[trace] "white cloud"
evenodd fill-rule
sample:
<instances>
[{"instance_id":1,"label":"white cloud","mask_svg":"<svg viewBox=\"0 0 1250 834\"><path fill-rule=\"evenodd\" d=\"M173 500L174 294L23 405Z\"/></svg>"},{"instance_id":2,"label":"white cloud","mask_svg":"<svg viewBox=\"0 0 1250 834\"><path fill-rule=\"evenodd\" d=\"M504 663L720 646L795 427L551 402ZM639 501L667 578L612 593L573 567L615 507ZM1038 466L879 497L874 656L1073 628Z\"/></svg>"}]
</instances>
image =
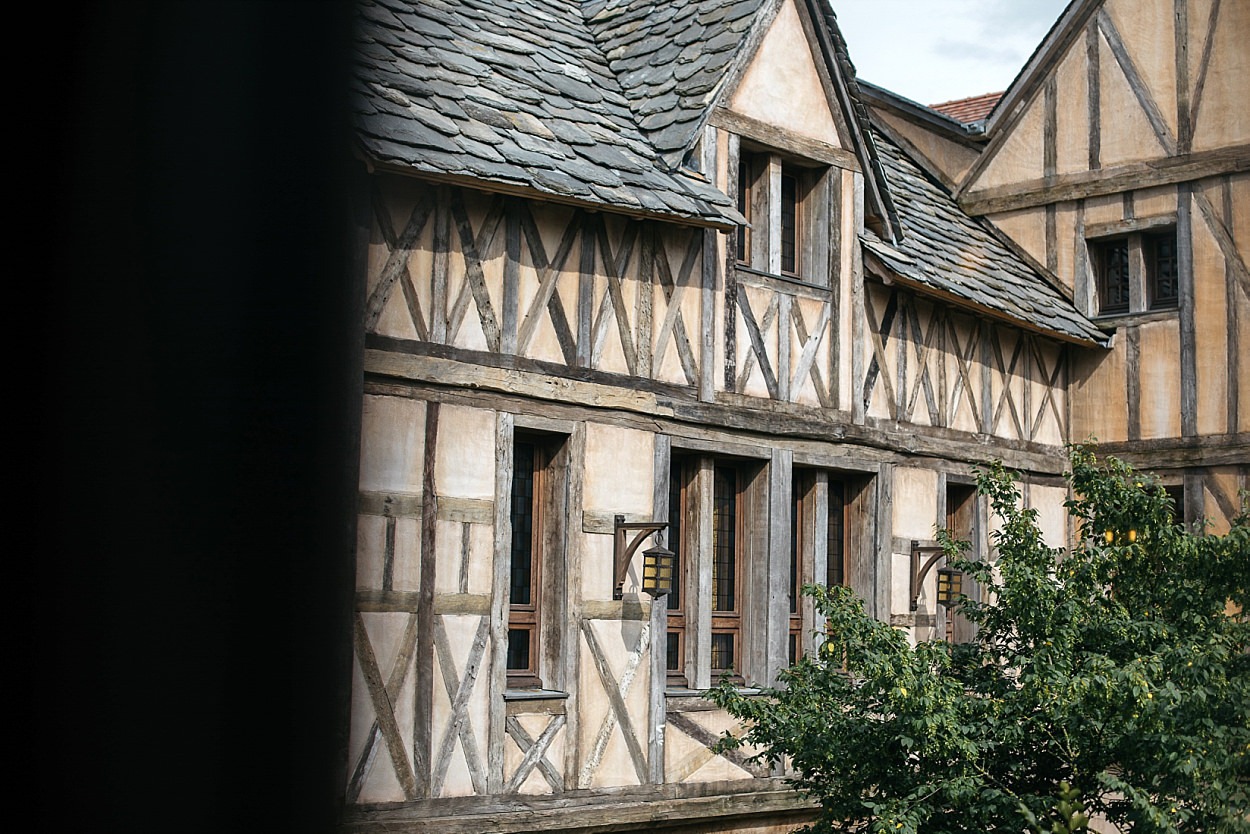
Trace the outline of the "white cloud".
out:
<instances>
[{"instance_id":1,"label":"white cloud","mask_svg":"<svg viewBox=\"0 0 1250 834\"><path fill-rule=\"evenodd\" d=\"M1067 5L1066 0L831 0L859 77L921 103L930 104L1006 89Z\"/></svg>"}]
</instances>

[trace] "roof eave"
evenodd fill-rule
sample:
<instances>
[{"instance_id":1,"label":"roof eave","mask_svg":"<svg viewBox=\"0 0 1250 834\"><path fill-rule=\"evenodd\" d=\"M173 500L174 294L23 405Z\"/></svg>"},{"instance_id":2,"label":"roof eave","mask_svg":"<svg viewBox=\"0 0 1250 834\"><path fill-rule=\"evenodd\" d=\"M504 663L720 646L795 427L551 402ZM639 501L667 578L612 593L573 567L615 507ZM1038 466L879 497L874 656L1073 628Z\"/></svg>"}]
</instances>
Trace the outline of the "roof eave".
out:
<instances>
[{"instance_id":1,"label":"roof eave","mask_svg":"<svg viewBox=\"0 0 1250 834\"><path fill-rule=\"evenodd\" d=\"M733 208L728 208L716 215L698 215L675 211L660 211L617 203L582 199L545 191L523 183L485 179L477 176L425 170L412 165L378 159L362 150L361 153L370 171L433 182L472 188L483 191L521 197L596 211L601 211L643 219L650 219L725 232L731 231L749 222Z\"/></svg>"},{"instance_id":2,"label":"roof eave","mask_svg":"<svg viewBox=\"0 0 1250 834\"><path fill-rule=\"evenodd\" d=\"M917 122L953 141L978 149L984 144L977 139L983 134L984 120L967 124L884 88L866 81L856 79L861 93L871 105L895 111L912 121Z\"/></svg>"},{"instance_id":3,"label":"roof eave","mask_svg":"<svg viewBox=\"0 0 1250 834\"><path fill-rule=\"evenodd\" d=\"M976 302L910 277L889 267L880 257L867 247L862 247L867 276L869 271L876 273L883 281L904 286L918 294L965 309L971 310L1015 327L1059 341L1089 348L1095 347L1107 348L1111 338L1109 334L1102 339L1085 338L1072 334L1040 326L1034 322L1014 316L996 308Z\"/></svg>"}]
</instances>

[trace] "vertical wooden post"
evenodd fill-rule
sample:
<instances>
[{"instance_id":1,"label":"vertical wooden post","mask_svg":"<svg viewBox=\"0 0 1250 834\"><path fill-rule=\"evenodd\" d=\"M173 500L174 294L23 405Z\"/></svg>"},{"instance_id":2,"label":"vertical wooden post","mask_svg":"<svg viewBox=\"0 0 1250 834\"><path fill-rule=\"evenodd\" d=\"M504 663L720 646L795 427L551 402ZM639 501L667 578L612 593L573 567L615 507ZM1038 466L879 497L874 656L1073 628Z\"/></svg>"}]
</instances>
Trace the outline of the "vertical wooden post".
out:
<instances>
[{"instance_id":1,"label":"vertical wooden post","mask_svg":"<svg viewBox=\"0 0 1250 834\"><path fill-rule=\"evenodd\" d=\"M791 450L774 448L768 470L768 534L766 652L764 682L771 686L776 685L778 672L788 665L790 562L790 552L793 518L792 495L792 470L793 454Z\"/></svg>"},{"instance_id":2,"label":"vertical wooden post","mask_svg":"<svg viewBox=\"0 0 1250 834\"><path fill-rule=\"evenodd\" d=\"M692 481L694 488L692 535L687 537L687 543L694 545L688 550L695 579L695 594L686 594L686 635L687 679L694 689L705 689L711 686L710 664L711 660L710 647L712 580L714 459L700 456L696 473Z\"/></svg>"},{"instance_id":3,"label":"vertical wooden post","mask_svg":"<svg viewBox=\"0 0 1250 834\"><path fill-rule=\"evenodd\" d=\"M659 597L652 600L650 625L652 635L650 665L649 711L647 720L649 779L651 784L662 784L664 780L664 749L666 722L667 654L667 597ZM657 433L654 437L653 470L653 498L652 521L668 521L668 502L671 484L671 437ZM673 550L667 528L658 534L661 543Z\"/></svg>"},{"instance_id":4,"label":"vertical wooden post","mask_svg":"<svg viewBox=\"0 0 1250 834\"><path fill-rule=\"evenodd\" d=\"M595 246L595 232L600 219L596 212L584 212L581 234L577 312L576 366L586 368L591 366L593 349L592 328L596 257Z\"/></svg>"},{"instance_id":5,"label":"vertical wooden post","mask_svg":"<svg viewBox=\"0 0 1250 834\"><path fill-rule=\"evenodd\" d=\"M1183 182L1177 188L1177 245L1179 284L1181 411L1181 432L1183 437L1194 437L1197 433L1197 378L1196 341L1191 202L1191 185Z\"/></svg>"},{"instance_id":6,"label":"vertical wooden post","mask_svg":"<svg viewBox=\"0 0 1250 834\"><path fill-rule=\"evenodd\" d=\"M802 555L802 569L800 573L800 585L806 581L822 585L826 583L829 557L828 550L829 475L827 470L818 470L814 475L812 489L804 500L803 540L811 543ZM803 642L809 641L813 632L824 630L824 619L816 610L810 598L802 596L800 604Z\"/></svg>"},{"instance_id":7,"label":"vertical wooden post","mask_svg":"<svg viewBox=\"0 0 1250 834\"><path fill-rule=\"evenodd\" d=\"M1188 48L1189 41L1188 12L1188 0L1174 0L1174 43L1178 140L1178 153L1185 154L1190 152L1192 144L1192 129L1190 113L1190 94Z\"/></svg>"},{"instance_id":8,"label":"vertical wooden post","mask_svg":"<svg viewBox=\"0 0 1250 834\"><path fill-rule=\"evenodd\" d=\"M1125 328L1125 360L1127 408L1127 440L1134 441L1141 439L1141 416L1140 399L1141 395L1140 326L1132 323Z\"/></svg>"},{"instance_id":9,"label":"vertical wooden post","mask_svg":"<svg viewBox=\"0 0 1250 834\"><path fill-rule=\"evenodd\" d=\"M515 354L517 350L517 334L519 298L519 284L521 237L521 227L517 201L510 198L504 200L505 224L505 256L503 268L503 280L501 354Z\"/></svg>"},{"instance_id":10,"label":"vertical wooden post","mask_svg":"<svg viewBox=\"0 0 1250 834\"><path fill-rule=\"evenodd\" d=\"M431 777L432 706L434 683L433 663L434 651L435 538L437 515L435 472L440 403L431 401L426 406L423 460L421 519L421 545L417 618L417 647L415 668L413 742L414 774L418 783L418 796L430 797Z\"/></svg>"},{"instance_id":11,"label":"vertical wooden post","mask_svg":"<svg viewBox=\"0 0 1250 834\"><path fill-rule=\"evenodd\" d=\"M864 232L864 182L862 173L853 172L853 200L855 239L850 242L852 254L852 266L850 275L845 278L851 282L851 368L852 372L851 389L851 405L852 423L864 424L866 415L866 402L861 392L865 377L865 331L864 280L861 248L857 241L858 235Z\"/></svg>"},{"instance_id":12,"label":"vertical wooden post","mask_svg":"<svg viewBox=\"0 0 1250 834\"><path fill-rule=\"evenodd\" d=\"M843 216L842 195L842 170L834 167L826 177L828 191L827 202L829 209L829 254L828 275L831 310L828 341L829 375L828 381L829 401L834 409L840 410L846 408L841 399L841 383L842 367L841 354L843 317L847 311L841 300L844 282L848 280L842 269L842 220Z\"/></svg>"},{"instance_id":13,"label":"vertical wooden post","mask_svg":"<svg viewBox=\"0 0 1250 834\"><path fill-rule=\"evenodd\" d=\"M1044 179L1048 182L1052 181L1057 171L1057 77L1052 73L1046 80L1043 91L1044 118L1043 129L1043 171Z\"/></svg>"},{"instance_id":14,"label":"vertical wooden post","mask_svg":"<svg viewBox=\"0 0 1250 834\"><path fill-rule=\"evenodd\" d=\"M1099 35L1096 17L1091 17L1086 27L1087 83L1088 123L1088 167L1093 171L1101 168L1100 158L1101 154L1100 143L1101 132L1100 123L1101 104L1100 99L1100 56Z\"/></svg>"},{"instance_id":15,"label":"vertical wooden post","mask_svg":"<svg viewBox=\"0 0 1250 834\"><path fill-rule=\"evenodd\" d=\"M500 793L505 783L504 762L506 667L507 621L509 599L508 595L511 549L511 493L513 474L514 418L512 414L500 412L496 417L495 442L495 473L493 519L494 542L492 567L489 684L489 722L487 752L487 789L490 794Z\"/></svg>"},{"instance_id":16,"label":"vertical wooden post","mask_svg":"<svg viewBox=\"0 0 1250 834\"><path fill-rule=\"evenodd\" d=\"M715 379L716 357L715 325L717 253L716 231L705 228L702 232L701 275L701 306L699 343L700 347L699 366L699 399L703 402L712 402L715 397Z\"/></svg>"},{"instance_id":17,"label":"vertical wooden post","mask_svg":"<svg viewBox=\"0 0 1250 834\"><path fill-rule=\"evenodd\" d=\"M1238 432L1239 422L1239 392L1240 366L1243 361L1240 351L1240 330L1241 324L1237 313L1239 301L1236 276L1233 265L1226 255L1224 261L1224 280L1226 298L1227 367L1226 371L1227 411L1226 433L1232 434ZM1233 228L1232 190L1229 176L1225 175L1221 180L1222 208L1222 217L1225 227L1230 230Z\"/></svg>"},{"instance_id":18,"label":"vertical wooden post","mask_svg":"<svg viewBox=\"0 0 1250 834\"><path fill-rule=\"evenodd\" d=\"M935 530L946 529L948 525L949 510L948 505L948 480L947 473L939 471L937 475L935 518ZM934 623L930 639L941 639L945 636L947 618L952 617L953 613L947 611L945 606L939 605L934 602Z\"/></svg>"},{"instance_id":19,"label":"vertical wooden post","mask_svg":"<svg viewBox=\"0 0 1250 834\"><path fill-rule=\"evenodd\" d=\"M736 343L737 287L735 267L739 256L736 230L729 235L726 241L724 264L724 338L724 389L733 393L736 389ZM736 207L738 198L738 171L740 155L740 140L736 134L729 133L727 137L726 172L725 190Z\"/></svg>"},{"instance_id":20,"label":"vertical wooden post","mask_svg":"<svg viewBox=\"0 0 1250 834\"><path fill-rule=\"evenodd\" d=\"M447 207L449 203L448 186L438 186L435 191L434 227L433 240L432 288L429 332L431 342L438 344L445 343L447 338L447 297L450 250L450 213Z\"/></svg>"},{"instance_id":21,"label":"vertical wooden post","mask_svg":"<svg viewBox=\"0 0 1250 834\"><path fill-rule=\"evenodd\" d=\"M892 539L894 526L893 521L893 486L894 464L882 463L877 479L876 532L876 565L873 574L873 586L872 615L881 620L888 620L891 613L891 597L893 552Z\"/></svg>"},{"instance_id":22,"label":"vertical wooden post","mask_svg":"<svg viewBox=\"0 0 1250 834\"><path fill-rule=\"evenodd\" d=\"M982 413L980 431L986 434L992 434L994 430L994 404L992 400L992 372L993 353L991 339L995 338L994 327L985 320L978 318L977 323L977 330L981 343L981 389L980 393Z\"/></svg>"},{"instance_id":23,"label":"vertical wooden post","mask_svg":"<svg viewBox=\"0 0 1250 834\"><path fill-rule=\"evenodd\" d=\"M580 704L580 627L583 609L582 579L583 547L584 536L580 534L583 524L587 434L586 422L578 422L566 443L568 464L565 549L563 554L566 564L564 591L565 602L562 638L565 649L562 654L563 662L561 686L568 695L568 703L571 707ZM567 710L565 731L565 788L576 788L580 770L584 763L580 727L581 710L574 708Z\"/></svg>"}]
</instances>

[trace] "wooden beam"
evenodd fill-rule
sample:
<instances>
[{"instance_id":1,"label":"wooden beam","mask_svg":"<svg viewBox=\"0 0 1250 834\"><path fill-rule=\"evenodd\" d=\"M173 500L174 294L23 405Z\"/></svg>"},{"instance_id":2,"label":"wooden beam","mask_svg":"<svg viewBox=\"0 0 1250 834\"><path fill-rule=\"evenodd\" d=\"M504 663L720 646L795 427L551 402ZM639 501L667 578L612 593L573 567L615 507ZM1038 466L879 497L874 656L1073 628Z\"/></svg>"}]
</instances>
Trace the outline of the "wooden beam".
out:
<instances>
[{"instance_id":1,"label":"wooden beam","mask_svg":"<svg viewBox=\"0 0 1250 834\"><path fill-rule=\"evenodd\" d=\"M667 685L667 597L661 597L652 601L650 608L650 622L652 634L652 647L650 655L648 706L648 750L649 782L661 785L665 780L665 728L667 721L667 700L665 696ZM653 444L653 468L652 521L668 521L672 471L672 445L670 435L655 434ZM670 539L670 532L666 529L657 534L661 543L670 549L676 550Z\"/></svg>"},{"instance_id":2,"label":"wooden beam","mask_svg":"<svg viewBox=\"0 0 1250 834\"><path fill-rule=\"evenodd\" d=\"M765 612L767 632L766 661L760 683L776 687L778 673L788 665L790 556L793 519L793 453L788 449L774 448L768 470L768 547L767 594Z\"/></svg>"},{"instance_id":3,"label":"wooden beam","mask_svg":"<svg viewBox=\"0 0 1250 834\"><path fill-rule=\"evenodd\" d=\"M814 819L817 809L814 801L802 797L781 779L747 778L741 780L616 788L608 792L568 792L554 796L507 795L488 797L462 797L348 809L340 829L345 834L388 834L400 830L438 831L442 834L479 834L483 831L513 834L553 831L586 834L659 828L684 823L690 826L731 825L745 817L767 818L771 824L792 828Z\"/></svg>"},{"instance_id":4,"label":"wooden beam","mask_svg":"<svg viewBox=\"0 0 1250 834\"><path fill-rule=\"evenodd\" d=\"M1172 438L1150 439L1133 442L1101 443L1097 448L1098 454L1113 455L1138 468L1154 471L1193 467L1207 467L1244 465L1250 458L1250 433L1242 432L1219 435L1201 435L1189 438Z\"/></svg>"},{"instance_id":5,"label":"wooden beam","mask_svg":"<svg viewBox=\"0 0 1250 834\"><path fill-rule=\"evenodd\" d=\"M422 479L422 502L419 603L417 614L417 647L414 690L413 753L415 775L421 795L428 796L432 785L433 683L434 639L434 603L436 560L437 495L435 477L440 408L439 402L426 402Z\"/></svg>"},{"instance_id":6,"label":"wooden beam","mask_svg":"<svg viewBox=\"0 0 1250 834\"><path fill-rule=\"evenodd\" d=\"M716 374L715 317L717 273L717 246L715 232L705 231L702 236L702 249L700 259L700 344L699 367L699 396L702 401L711 402L715 395Z\"/></svg>"},{"instance_id":7,"label":"wooden beam","mask_svg":"<svg viewBox=\"0 0 1250 834\"><path fill-rule=\"evenodd\" d=\"M849 314L851 318L851 401L849 405L853 423L862 424L866 416L866 406L859 387L865 377L865 336L866 318L864 297L866 290L864 279L862 248L858 243L858 236L864 232L864 186L862 173L853 173L851 205L854 216L854 227L855 237L847 243L851 248L851 267L849 275L844 276L844 280L850 281L851 299Z\"/></svg>"},{"instance_id":8,"label":"wooden beam","mask_svg":"<svg viewBox=\"0 0 1250 834\"><path fill-rule=\"evenodd\" d=\"M718 106L713 112L710 119L712 124L745 138L776 149L810 160L821 162L846 170L861 171L861 167L854 153L825 142L797 134Z\"/></svg>"},{"instance_id":9,"label":"wooden beam","mask_svg":"<svg viewBox=\"0 0 1250 834\"><path fill-rule=\"evenodd\" d=\"M1192 145L1192 127L1191 123L1188 60L1189 33L1188 16L1189 0L1174 0L1173 12L1174 24L1174 43L1177 120L1177 148L1180 153L1189 153Z\"/></svg>"},{"instance_id":10,"label":"wooden beam","mask_svg":"<svg viewBox=\"0 0 1250 834\"><path fill-rule=\"evenodd\" d=\"M1127 413L1127 434L1130 441L1140 440L1141 435L1141 409L1140 405L1141 387L1140 325L1130 325L1125 328L1126 336L1125 360Z\"/></svg>"},{"instance_id":11,"label":"wooden beam","mask_svg":"<svg viewBox=\"0 0 1250 834\"><path fill-rule=\"evenodd\" d=\"M725 390L734 391L737 376L736 353L736 327L738 290L734 266L739 258L737 234L731 234L726 241L723 271L725 285L724 296L724 373L723 386ZM736 207L738 199L740 150L739 137L731 132L727 138L726 167L726 192Z\"/></svg>"},{"instance_id":12,"label":"wooden beam","mask_svg":"<svg viewBox=\"0 0 1250 834\"><path fill-rule=\"evenodd\" d=\"M1043 92L1043 177L1049 179L1054 177L1057 171L1057 100L1058 96L1056 76L1052 74L1045 82Z\"/></svg>"},{"instance_id":13,"label":"wooden beam","mask_svg":"<svg viewBox=\"0 0 1250 834\"><path fill-rule=\"evenodd\" d=\"M495 423L494 538L491 567L491 595L490 662L487 670L489 686L487 760L487 792L492 795L501 792L504 785L504 751L506 727L506 650L512 527L511 518L511 495L513 475L514 416L506 411L498 410Z\"/></svg>"},{"instance_id":14,"label":"wooden beam","mask_svg":"<svg viewBox=\"0 0 1250 834\"><path fill-rule=\"evenodd\" d=\"M1101 169L1101 126L1100 55L1099 38L1096 21L1091 19L1086 26L1085 32L1087 67L1088 151L1088 166L1091 172Z\"/></svg>"},{"instance_id":15,"label":"wooden beam","mask_svg":"<svg viewBox=\"0 0 1250 834\"><path fill-rule=\"evenodd\" d=\"M1195 285L1193 250L1193 231L1191 209L1191 186L1185 182L1177 187L1177 248L1179 295L1180 339L1181 430L1183 436L1189 437L1198 434L1197 417L1197 383Z\"/></svg>"},{"instance_id":16,"label":"wooden beam","mask_svg":"<svg viewBox=\"0 0 1250 834\"><path fill-rule=\"evenodd\" d=\"M973 215L992 214L1082 198L1111 194L1250 170L1250 143L1228 147L1126 164L1109 168L1056 175L1052 183L1043 178L964 192L958 198L961 208Z\"/></svg>"},{"instance_id":17,"label":"wooden beam","mask_svg":"<svg viewBox=\"0 0 1250 834\"><path fill-rule=\"evenodd\" d=\"M1241 320L1237 314L1239 301L1233 264L1225 254L1226 323L1227 345L1227 373L1226 378L1227 400L1227 417L1226 430L1231 433L1239 428L1239 410L1240 366L1243 361L1240 351L1240 340ZM1231 227L1233 218L1232 191L1230 177L1223 177L1221 184L1223 218L1225 229ZM1246 286L1246 300L1250 303L1250 281Z\"/></svg>"}]
</instances>

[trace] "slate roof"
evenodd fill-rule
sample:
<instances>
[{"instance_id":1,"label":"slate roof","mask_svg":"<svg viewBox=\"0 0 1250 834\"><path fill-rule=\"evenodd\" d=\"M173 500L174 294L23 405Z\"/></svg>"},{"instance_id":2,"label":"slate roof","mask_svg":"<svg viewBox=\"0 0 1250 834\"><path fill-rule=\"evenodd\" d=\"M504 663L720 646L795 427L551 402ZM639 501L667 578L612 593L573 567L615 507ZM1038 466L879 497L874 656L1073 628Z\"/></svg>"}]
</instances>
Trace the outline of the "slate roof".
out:
<instances>
[{"instance_id":1,"label":"slate roof","mask_svg":"<svg viewBox=\"0 0 1250 834\"><path fill-rule=\"evenodd\" d=\"M1046 281L1018 255L1003 244L985 224L964 214L948 191L924 174L918 165L885 136L877 132L876 143L904 231L903 239L891 246L869 231L860 238L868 255L876 257L895 276L933 294L955 298L1007 318L1031 330L1040 330L1070 341L1105 344L1108 337Z\"/></svg>"},{"instance_id":2,"label":"slate roof","mask_svg":"<svg viewBox=\"0 0 1250 834\"><path fill-rule=\"evenodd\" d=\"M562 201L601 206L725 228L742 220L725 194L690 172L670 170L636 123L628 101L583 16L581 3L557 0L365 0L359 4L354 70L356 132L367 154L377 162L427 174L470 179L538 193ZM626 22L618 22L614 30L623 34Z\"/></svg>"},{"instance_id":3,"label":"slate roof","mask_svg":"<svg viewBox=\"0 0 1250 834\"><path fill-rule=\"evenodd\" d=\"M720 90L728 68L740 52L753 21L765 0L693 0L683 3L648 0L588 0L583 5L586 21L615 73L643 131L671 168L679 165L709 105Z\"/></svg>"},{"instance_id":4,"label":"slate roof","mask_svg":"<svg viewBox=\"0 0 1250 834\"><path fill-rule=\"evenodd\" d=\"M983 121L990 113L1004 94L1000 91L934 104L928 105L930 109L940 112L964 124L970 124Z\"/></svg>"}]
</instances>

